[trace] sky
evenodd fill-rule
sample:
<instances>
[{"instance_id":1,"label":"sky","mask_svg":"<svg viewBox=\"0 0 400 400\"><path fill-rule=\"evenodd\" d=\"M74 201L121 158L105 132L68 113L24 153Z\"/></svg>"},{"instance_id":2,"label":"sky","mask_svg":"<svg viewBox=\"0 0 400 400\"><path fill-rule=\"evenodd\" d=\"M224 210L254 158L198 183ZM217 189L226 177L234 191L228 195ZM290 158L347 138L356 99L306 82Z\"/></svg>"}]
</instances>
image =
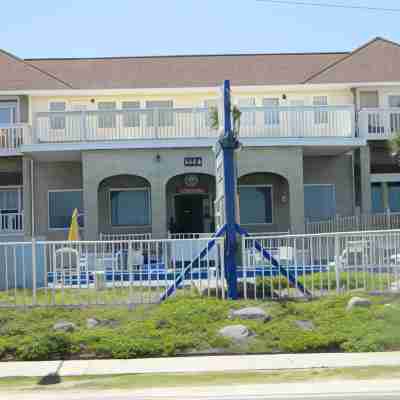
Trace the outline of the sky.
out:
<instances>
[{"instance_id":1,"label":"sky","mask_svg":"<svg viewBox=\"0 0 400 400\"><path fill-rule=\"evenodd\" d=\"M186 54L302 52L349 51L380 35L400 43L399 13L387 13L374 11L324 8L270 4L254 0L68 0L61 1L46 0L1 1L0 47L22 58L88 57ZM400 0L314 0L314 2L359 5L374 7L400 8Z\"/></svg>"}]
</instances>

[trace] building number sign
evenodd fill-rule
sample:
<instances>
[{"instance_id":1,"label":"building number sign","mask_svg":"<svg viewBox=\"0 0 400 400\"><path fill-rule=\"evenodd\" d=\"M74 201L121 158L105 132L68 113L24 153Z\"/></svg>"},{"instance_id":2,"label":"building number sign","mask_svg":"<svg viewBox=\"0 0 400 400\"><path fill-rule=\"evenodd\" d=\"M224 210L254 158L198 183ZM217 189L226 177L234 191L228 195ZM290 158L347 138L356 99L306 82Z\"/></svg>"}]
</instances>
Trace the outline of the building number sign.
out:
<instances>
[{"instance_id":1,"label":"building number sign","mask_svg":"<svg viewBox=\"0 0 400 400\"><path fill-rule=\"evenodd\" d=\"M185 157L184 160L184 166L187 167L202 167L202 157Z\"/></svg>"}]
</instances>

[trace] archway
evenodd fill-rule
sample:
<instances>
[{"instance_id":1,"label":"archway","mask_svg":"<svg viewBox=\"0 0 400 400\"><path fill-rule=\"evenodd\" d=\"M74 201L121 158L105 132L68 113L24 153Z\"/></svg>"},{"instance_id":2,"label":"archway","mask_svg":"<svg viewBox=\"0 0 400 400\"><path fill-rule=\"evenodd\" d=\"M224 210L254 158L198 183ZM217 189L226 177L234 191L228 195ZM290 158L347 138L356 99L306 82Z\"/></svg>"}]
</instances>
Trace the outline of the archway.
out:
<instances>
[{"instance_id":1,"label":"archway","mask_svg":"<svg viewBox=\"0 0 400 400\"><path fill-rule=\"evenodd\" d=\"M203 233L214 232L215 228L214 223L215 178L214 176L201 173L189 173L175 176L169 179L166 185L167 213L168 229L170 233Z\"/></svg>"},{"instance_id":2,"label":"archway","mask_svg":"<svg viewBox=\"0 0 400 400\"><path fill-rule=\"evenodd\" d=\"M148 180L140 176L126 174L108 177L102 180L98 187L98 211L99 233L151 233L151 185Z\"/></svg>"},{"instance_id":3,"label":"archway","mask_svg":"<svg viewBox=\"0 0 400 400\"><path fill-rule=\"evenodd\" d=\"M278 174L267 172L256 172L241 176L238 181L239 205L240 224L249 231L254 233L275 232L288 232L290 229L289 184L286 178Z\"/></svg>"}]
</instances>

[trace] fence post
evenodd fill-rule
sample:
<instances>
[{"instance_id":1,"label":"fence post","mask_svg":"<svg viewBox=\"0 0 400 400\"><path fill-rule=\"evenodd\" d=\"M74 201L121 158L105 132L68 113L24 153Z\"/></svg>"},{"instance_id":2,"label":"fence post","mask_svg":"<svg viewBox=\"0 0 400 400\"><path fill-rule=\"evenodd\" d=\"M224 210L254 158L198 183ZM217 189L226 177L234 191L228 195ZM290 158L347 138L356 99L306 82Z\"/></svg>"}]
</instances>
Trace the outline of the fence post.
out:
<instances>
[{"instance_id":1,"label":"fence post","mask_svg":"<svg viewBox=\"0 0 400 400\"><path fill-rule=\"evenodd\" d=\"M390 229L391 229L391 217L390 210L388 207L386 210L386 218L387 228Z\"/></svg>"},{"instance_id":2,"label":"fence post","mask_svg":"<svg viewBox=\"0 0 400 400\"><path fill-rule=\"evenodd\" d=\"M34 307L37 303L37 286L36 277L37 270L36 249L36 244L37 244L36 240L33 236L32 239L32 250L31 254L32 258L32 304Z\"/></svg>"},{"instance_id":3,"label":"fence post","mask_svg":"<svg viewBox=\"0 0 400 400\"><path fill-rule=\"evenodd\" d=\"M337 293L340 293L340 272L341 268L340 251L340 247L339 238L338 234L335 234L335 244L334 242L335 248L335 267L336 285L336 289Z\"/></svg>"}]
</instances>

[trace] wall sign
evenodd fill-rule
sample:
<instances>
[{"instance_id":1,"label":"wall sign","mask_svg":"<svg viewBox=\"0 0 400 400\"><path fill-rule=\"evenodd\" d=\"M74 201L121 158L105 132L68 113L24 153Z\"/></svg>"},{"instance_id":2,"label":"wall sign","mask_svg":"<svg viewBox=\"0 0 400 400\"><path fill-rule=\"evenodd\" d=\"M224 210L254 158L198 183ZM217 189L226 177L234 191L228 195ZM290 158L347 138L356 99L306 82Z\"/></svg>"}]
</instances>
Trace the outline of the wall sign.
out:
<instances>
[{"instance_id":1,"label":"wall sign","mask_svg":"<svg viewBox=\"0 0 400 400\"><path fill-rule=\"evenodd\" d=\"M184 166L187 167L202 167L203 163L202 162L202 157L185 157L184 160Z\"/></svg>"},{"instance_id":2,"label":"wall sign","mask_svg":"<svg viewBox=\"0 0 400 400\"><path fill-rule=\"evenodd\" d=\"M192 188L198 186L199 182L199 178L197 175L193 175L192 174L188 175L185 175L184 179L184 183L186 187L188 187Z\"/></svg>"}]
</instances>

